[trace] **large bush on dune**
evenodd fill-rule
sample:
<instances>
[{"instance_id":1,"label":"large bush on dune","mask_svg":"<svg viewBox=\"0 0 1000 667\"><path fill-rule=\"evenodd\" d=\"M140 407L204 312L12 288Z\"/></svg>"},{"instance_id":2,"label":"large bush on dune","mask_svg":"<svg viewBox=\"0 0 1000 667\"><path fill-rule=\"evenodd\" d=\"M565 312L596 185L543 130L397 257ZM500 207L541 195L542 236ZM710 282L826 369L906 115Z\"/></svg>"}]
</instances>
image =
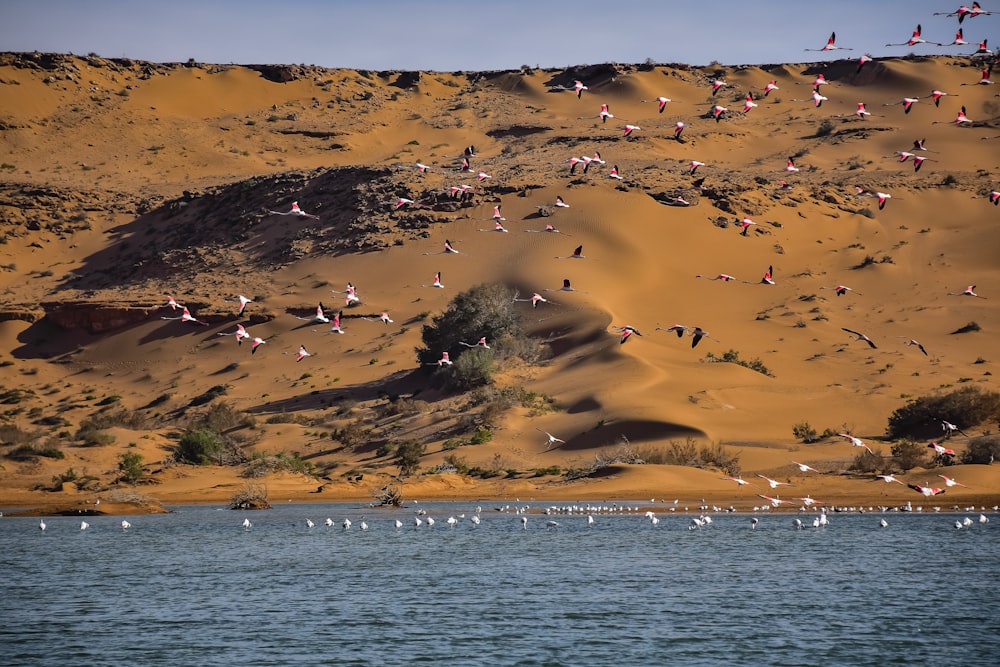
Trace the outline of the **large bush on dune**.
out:
<instances>
[{"instance_id":1,"label":"large bush on dune","mask_svg":"<svg viewBox=\"0 0 1000 667\"><path fill-rule=\"evenodd\" d=\"M531 360L538 355L538 345L524 334L514 304L515 292L504 284L490 283L478 285L456 295L444 312L438 315L422 329L423 347L417 348L417 359L421 364L434 365L444 352L448 352L455 366L450 371L457 377L456 385L464 389L490 383L494 358L517 356ZM491 349L469 348L484 336Z\"/></svg>"},{"instance_id":2,"label":"large bush on dune","mask_svg":"<svg viewBox=\"0 0 1000 667\"><path fill-rule=\"evenodd\" d=\"M946 420L966 430L983 423L993 421L1000 421L1000 395L996 392L986 391L974 386L967 386L948 393L919 397L911 400L904 406L893 412L888 421L887 436L893 439L909 437L914 438L932 438L942 436L941 420Z\"/></svg>"}]
</instances>

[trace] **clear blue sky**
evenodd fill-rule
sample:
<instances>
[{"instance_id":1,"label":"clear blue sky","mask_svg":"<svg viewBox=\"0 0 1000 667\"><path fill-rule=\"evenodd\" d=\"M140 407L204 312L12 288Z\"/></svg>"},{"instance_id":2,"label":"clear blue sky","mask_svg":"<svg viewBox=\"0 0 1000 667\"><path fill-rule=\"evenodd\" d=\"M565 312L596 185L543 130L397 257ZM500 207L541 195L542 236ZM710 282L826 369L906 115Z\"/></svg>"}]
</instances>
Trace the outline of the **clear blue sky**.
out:
<instances>
[{"instance_id":1,"label":"clear blue sky","mask_svg":"<svg viewBox=\"0 0 1000 667\"><path fill-rule=\"evenodd\" d=\"M1000 14L965 20L965 38L972 47L885 47L886 42L906 42L917 23L922 23L924 39L951 43L958 25L957 20L931 14L955 11L961 0L626 0L355 0L247 0L225 2L210 0L0 0L0 50L88 54L165 62L194 60L210 63L295 63L380 70L416 69L437 71L515 69L523 65L559 68L575 65L604 63L679 62L702 66L714 60L728 65L800 62L859 56L866 51L876 56L934 53L969 54L983 38L1000 44ZM831 31L837 31L837 43L855 50L808 54L802 49L823 47ZM984 9L1000 11L1000 0L983 0Z\"/></svg>"}]
</instances>

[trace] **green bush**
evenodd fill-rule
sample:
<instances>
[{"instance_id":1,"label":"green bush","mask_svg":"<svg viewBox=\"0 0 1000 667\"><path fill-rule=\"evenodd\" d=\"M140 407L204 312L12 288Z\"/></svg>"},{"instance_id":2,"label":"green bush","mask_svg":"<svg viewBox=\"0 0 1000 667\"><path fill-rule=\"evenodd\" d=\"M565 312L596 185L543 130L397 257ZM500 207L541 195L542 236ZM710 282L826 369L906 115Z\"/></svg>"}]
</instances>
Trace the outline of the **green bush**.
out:
<instances>
[{"instance_id":1,"label":"green bush","mask_svg":"<svg viewBox=\"0 0 1000 667\"><path fill-rule=\"evenodd\" d=\"M793 426L793 436L798 439L807 444L819 441L818 432L807 422L801 422Z\"/></svg>"},{"instance_id":2,"label":"green bush","mask_svg":"<svg viewBox=\"0 0 1000 667\"><path fill-rule=\"evenodd\" d=\"M991 435L993 436L983 436L975 438L970 441L966 450L962 455L961 463L972 464L990 464L995 460L1000 458L1000 436Z\"/></svg>"},{"instance_id":3,"label":"green bush","mask_svg":"<svg viewBox=\"0 0 1000 667\"><path fill-rule=\"evenodd\" d=\"M854 459L849 467L850 470L861 473L874 474L883 468L883 459L880 453L874 453L866 450L858 454Z\"/></svg>"},{"instance_id":4,"label":"green bush","mask_svg":"<svg viewBox=\"0 0 1000 667\"><path fill-rule=\"evenodd\" d=\"M396 448L396 454L395 459L400 471L400 476L404 477L413 474L419 467L421 458L426 451L426 445L415 440L409 440L398 444Z\"/></svg>"},{"instance_id":5,"label":"green bush","mask_svg":"<svg viewBox=\"0 0 1000 667\"><path fill-rule=\"evenodd\" d=\"M456 360L453 367L452 383L457 389L466 390L491 384L496 367L492 351L484 349L471 349Z\"/></svg>"},{"instance_id":6,"label":"green bush","mask_svg":"<svg viewBox=\"0 0 1000 667\"><path fill-rule=\"evenodd\" d=\"M952 392L919 397L911 400L905 405L893 412L888 421L887 436L892 439L909 438L924 439L942 436L941 421L945 420L958 425L965 430L986 422L1000 420L1000 396L997 392L985 391L975 386L965 386Z\"/></svg>"},{"instance_id":7,"label":"green bush","mask_svg":"<svg viewBox=\"0 0 1000 667\"><path fill-rule=\"evenodd\" d=\"M197 465L206 465L212 462L212 458L222 453L224 443L218 434L208 429L187 430L181 437L176 448L176 453L179 460Z\"/></svg>"},{"instance_id":8,"label":"green bush","mask_svg":"<svg viewBox=\"0 0 1000 667\"><path fill-rule=\"evenodd\" d=\"M144 475L143 466L143 457L136 452L125 452L119 456L119 470L121 474L121 479L130 483L135 484Z\"/></svg>"},{"instance_id":9,"label":"green bush","mask_svg":"<svg viewBox=\"0 0 1000 667\"><path fill-rule=\"evenodd\" d=\"M493 432L487 428L479 428L468 441L472 445L484 444L492 440L493 436Z\"/></svg>"},{"instance_id":10,"label":"green bush","mask_svg":"<svg viewBox=\"0 0 1000 667\"><path fill-rule=\"evenodd\" d=\"M893 462L904 472L917 467L925 467L928 450L926 446L919 443L911 439L904 439L894 443L891 447L891 451Z\"/></svg>"},{"instance_id":11,"label":"green bush","mask_svg":"<svg viewBox=\"0 0 1000 667\"><path fill-rule=\"evenodd\" d=\"M422 328L422 340L425 346L417 349L418 363L434 365L444 351L448 351L454 362L471 349L463 346L461 342L472 343L484 336L491 345L495 345L500 338L505 335L522 336L521 325L514 306L515 291L501 284L492 283L479 285L456 295L444 312L436 316ZM482 351L471 348L472 352Z\"/></svg>"}]
</instances>

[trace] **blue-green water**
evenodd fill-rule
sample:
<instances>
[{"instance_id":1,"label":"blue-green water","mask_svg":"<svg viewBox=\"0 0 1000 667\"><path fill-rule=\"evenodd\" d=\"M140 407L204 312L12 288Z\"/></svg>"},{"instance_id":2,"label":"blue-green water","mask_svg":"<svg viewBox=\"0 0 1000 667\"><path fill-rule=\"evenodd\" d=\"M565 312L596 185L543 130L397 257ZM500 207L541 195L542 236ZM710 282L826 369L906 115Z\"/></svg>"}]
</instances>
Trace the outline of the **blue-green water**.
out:
<instances>
[{"instance_id":1,"label":"blue-green water","mask_svg":"<svg viewBox=\"0 0 1000 667\"><path fill-rule=\"evenodd\" d=\"M662 514L656 527L640 514L598 515L590 528L584 516L529 514L526 527L517 515L484 506L478 527L471 522L476 503L420 504L437 523L415 527L413 509L387 512L343 504L281 506L268 512L244 513L208 507L180 507L173 514L129 517L132 527L123 532L119 517L90 517L88 531L80 531L80 518L51 517L43 534L36 519L0 517L0 665L405 665L419 663L457 665L1000 665L1000 517L956 530L954 521L970 514L835 514L827 527L795 529L790 515L762 515L755 531L746 515L713 515L712 525L689 531L690 516ZM247 516L254 524L249 532L240 525ZM445 520L465 514L453 528Z\"/></svg>"}]
</instances>

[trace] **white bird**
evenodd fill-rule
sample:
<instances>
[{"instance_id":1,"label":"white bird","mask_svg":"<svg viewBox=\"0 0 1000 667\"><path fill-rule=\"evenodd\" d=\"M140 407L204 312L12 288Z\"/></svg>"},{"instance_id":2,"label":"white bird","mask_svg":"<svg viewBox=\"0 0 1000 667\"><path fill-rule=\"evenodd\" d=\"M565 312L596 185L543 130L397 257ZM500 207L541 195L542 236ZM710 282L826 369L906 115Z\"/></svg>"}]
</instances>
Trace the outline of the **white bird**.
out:
<instances>
[{"instance_id":1,"label":"white bird","mask_svg":"<svg viewBox=\"0 0 1000 667\"><path fill-rule=\"evenodd\" d=\"M393 523L395 528L398 529L402 527L403 526L402 522L398 519L395 519Z\"/></svg>"},{"instance_id":2,"label":"white bird","mask_svg":"<svg viewBox=\"0 0 1000 667\"><path fill-rule=\"evenodd\" d=\"M46 530L47 526L43 519L40 519L38 528L39 527L40 531L44 532Z\"/></svg>"},{"instance_id":3,"label":"white bird","mask_svg":"<svg viewBox=\"0 0 1000 667\"><path fill-rule=\"evenodd\" d=\"M774 489L782 485L792 485L787 482L783 482L773 479L758 473L755 475L761 478L768 482L770 488Z\"/></svg>"},{"instance_id":4,"label":"white bird","mask_svg":"<svg viewBox=\"0 0 1000 667\"><path fill-rule=\"evenodd\" d=\"M350 518L345 518L342 523L342 526L344 530L348 530L352 527L352 522L348 519Z\"/></svg>"},{"instance_id":5,"label":"white bird","mask_svg":"<svg viewBox=\"0 0 1000 667\"><path fill-rule=\"evenodd\" d=\"M883 518L880 518L879 525L883 528L887 527L889 525L887 521Z\"/></svg>"},{"instance_id":6,"label":"white bird","mask_svg":"<svg viewBox=\"0 0 1000 667\"><path fill-rule=\"evenodd\" d=\"M273 215L288 216L288 215L319 220L319 216L309 214L301 210L297 202L292 202L290 211L283 212L268 210L268 214Z\"/></svg>"},{"instance_id":7,"label":"white bird","mask_svg":"<svg viewBox=\"0 0 1000 667\"><path fill-rule=\"evenodd\" d=\"M537 430L543 433L547 436L547 445L546 450L551 449L557 442L565 444L566 441L556 437L550 433L536 427L536 431Z\"/></svg>"},{"instance_id":8,"label":"white bird","mask_svg":"<svg viewBox=\"0 0 1000 667\"><path fill-rule=\"evenodd\" d=\"M80 530L82 531L87 529L91 526L90 525L87 521L82 521L80 526Z\"/></svg>"},{"instance_id":9,"label":"white bird","mask_svg":"<svg viewBox=\"0 0 1000 667\"><path fill-rule=\"evenodd\" d=\"M125 530L131 528L131 523L124 519L123 519L120 524L122 529Z\"/></svg>"},{"instance_id":10,"label":"white bird","mask_svg":"<svg viewBox=\"0 0 1000 667\"><path fill-rule=\"evenodd\" d=\"M251 529L253 525L249 518L245 518L243 522L242 521L242 525L245 530L249 530Z\"/></svg>"},{"instance_id":11,"label":"white bird","mask_svg":"<svg viewBox=\"0 0 1000 667\"><path fill-rule=\"evenodd\" d=\"M869 446L861 439L849 434L843 433L838 433L838 435L845 438L851 442L852 446L865 448L869 453L873 453Z\"/></svg>"},{"instance_id":12,"label":"white bird","mask_svg":"<svg viewBox=\"0 0 1000 667\"><path fill-rule=\"evenodd\" d=\"M793 461L791 462L795 465L799 467L800 472L809 472L807 471L815 472L819 472L818 470L806 464L801 463Z\"/></svg>"},{"instance_id":13,"label":"white bird","mask_svg":"<svg viewBox=\"0 0 1000 667\"><path fill-rule=\"evenodd\" d=\"M334 520L333 522L332 518L328 517L325 521L325 525L329 527L334 525Z\"/></svg>"},{"instance_id":14,"label":"white bird","mask_svg":"<svg viewBox=\"0 0 1000 667\"><path fill-rule=\"evenodd\" d=\"M314 527L314 522L310 519L307 518L305 522L306 527L310 529Z\"/></svg>"},{"instance_id":15,"label":"white bird","mask_svg":"<svg viewBox=\"0 0 1000 667\"><path fill-rule=\"evenodd\" d=\"M330 322L329 318L324 314L324 308L321 302L316 309L315 315L308 317L303 317L295 316L297 319L310 322L326 323Z\"/></svg>"},{"instance_id":16,"label":"white bird","mask_svg":"<svg viewBox=\"0 0 1000 667\"><path fill-rule=\"evenodd\" d=\"M523 516L519 518L523 529L526 530L528 520L526 516Z\"/></svg>"}]
</instances>

